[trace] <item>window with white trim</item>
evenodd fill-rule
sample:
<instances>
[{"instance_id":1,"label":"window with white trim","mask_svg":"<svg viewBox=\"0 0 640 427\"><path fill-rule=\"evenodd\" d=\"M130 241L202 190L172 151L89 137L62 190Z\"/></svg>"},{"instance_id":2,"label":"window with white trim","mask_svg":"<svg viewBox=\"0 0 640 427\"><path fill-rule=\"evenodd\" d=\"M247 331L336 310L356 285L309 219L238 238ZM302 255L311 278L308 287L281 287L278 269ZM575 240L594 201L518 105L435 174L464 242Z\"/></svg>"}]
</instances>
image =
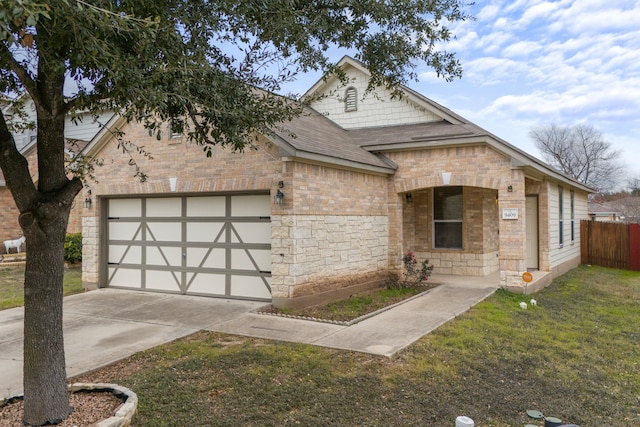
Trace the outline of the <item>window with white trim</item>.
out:
<instances>
[{"instance_id":1,"label":"window with white trim","mask_svg":"<svg viewBox=\"0 0 640 427\"><path fill-rule=\"evenodd\" d=\"M183 134L184 125L182 120L178 119L172 119L169 125L169 139L172 140L177 140L182 138Z\"/></svg>"},{"instance_id":2,"label":"window with white trim","mask_svg":"<svg viewBox=\"0 0 640 427\"><path fill-rule=\"evenodd\" d=\"M570 190L570 226L571 242L574 243L575 241L575 194L573 190Z\"/></svg>"},{"instance_id":3,"label":"window with white trim","mask_svg":"<svg viewBox=\"0 0 640 427\"><path fill-rule=\"evenodd\" d=\"M463 188L460 186L434 187L433 194L433 247L437 249L463 249Z\"/></svg>"},{"instance_id":4,"label":"window with white trim","mask_svg":"<svg viewBox=\"0 0 640 427\"><path fill-rule=\"evenodd\" d=\"M564 232L563 227L564 223L563 218L563 188L562 186L558 186L558 203L559 225L559 243L560 247L562 247L564 242Z\"/></svg>"},{"instance_id":5,"label":"window with white trim","mask_svg":"<svg viewBox=\"0 0 640 427\"><path fill-rule=\"evenodd\" d=\"M344 102L345 104L345 112L350 112L357 111L357 91L355 87L350 87L345 90Z\"/></svg>"}]
</instances>

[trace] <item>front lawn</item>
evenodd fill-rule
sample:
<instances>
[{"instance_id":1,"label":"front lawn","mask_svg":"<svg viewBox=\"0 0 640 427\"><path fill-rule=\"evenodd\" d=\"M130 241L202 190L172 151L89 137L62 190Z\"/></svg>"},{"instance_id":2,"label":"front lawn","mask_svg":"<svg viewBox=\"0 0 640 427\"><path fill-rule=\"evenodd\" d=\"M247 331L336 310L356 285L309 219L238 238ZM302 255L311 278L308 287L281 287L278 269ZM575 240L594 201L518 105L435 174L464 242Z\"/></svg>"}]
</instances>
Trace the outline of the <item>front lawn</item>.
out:
<instances>
[{"instance_id":1,"label":"front lawn","mask_svg":"<svg viewBox=\"0 0 640 427\"><path fill-rule=\"evenodd\" d=\"M21 306L24 304L24 266L0 266L0 310ZM79 266L70 268L65 270L63 286L64 286L64 295L66 296L83 292L82 281L82 270Z\"/></svg>"},{"instance_id":2,"label":"front lawn","mask_svg":"<svg viewBox=\"0 0 640 427\"><path fill-rule=\"evenodd\" d=\"M458 318L441 327L394 357L388 358L306 345L203 332L135 355L119 363L83 376L79 380L116 382L134 390L140 399L138 413L134 419L135 426L171 426L194 425L221 426L272 426L279 425L330 426L453 426L458 415L471 416L477 427L491 426L502 427L544 423L526 418L526 409L538 409L543 413L583 427L640 425L640 274L594 267L581 267L556 280L552 286L534 295L539 305L522 311L519 306L524 296L500 291Z\"/></svg>"}]
</instances>

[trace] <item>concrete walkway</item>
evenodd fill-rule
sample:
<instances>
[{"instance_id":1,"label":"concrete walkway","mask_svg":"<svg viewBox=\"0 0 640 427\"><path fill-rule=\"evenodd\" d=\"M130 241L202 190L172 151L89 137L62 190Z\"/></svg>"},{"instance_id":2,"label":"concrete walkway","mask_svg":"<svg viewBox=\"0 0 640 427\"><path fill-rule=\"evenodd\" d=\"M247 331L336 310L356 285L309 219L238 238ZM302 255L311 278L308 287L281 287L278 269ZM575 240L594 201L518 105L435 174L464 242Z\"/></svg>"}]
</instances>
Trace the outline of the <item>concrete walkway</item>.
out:
<instances>
[{"instance_id":1,"label":"concrete walkway","mask_svg":"<svg viewBox=\"0 0 640 427\"><path fill-rule=\"evenodd\" d=\"M392 355L489 296L498 288L499 278L497 274L484 277L433 276L431 280L442 285L423 295L361 322L348 326L256 314L255 310L265 304L260 302L231 300L109 289L102 289L68 297L64 301L65 346L68 376L73 376L107 365L141 351L202 330L269 339L297 342L387 356ZM22 358L23 308L0 311L0 398L22 393Z\"/></svg>"}]
</instances>

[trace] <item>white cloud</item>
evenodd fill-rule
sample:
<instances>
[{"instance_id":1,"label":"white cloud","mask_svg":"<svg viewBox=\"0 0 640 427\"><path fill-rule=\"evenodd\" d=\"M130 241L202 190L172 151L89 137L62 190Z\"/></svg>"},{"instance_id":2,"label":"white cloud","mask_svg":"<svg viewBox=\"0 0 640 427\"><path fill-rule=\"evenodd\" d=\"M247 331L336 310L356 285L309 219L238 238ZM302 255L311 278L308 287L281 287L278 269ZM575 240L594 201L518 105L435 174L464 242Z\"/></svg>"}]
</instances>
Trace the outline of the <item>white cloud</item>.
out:
<instances>
[{"instance_id":1,"label":"white cloud","mask_svg":"<svg viewBox=\"0 0 640 427\"><path fill-rule=\"evenodd\" d=\"M500 11L500 7L492 4L493 5L484 6L480 12L476 15L477 20L480 21L490 21L494 20L497 15L498 15Z\"/></svg>"},{"instance_id":2,"label":"white cloud","mask_svg":"<svg viewBox=\"0 0 640 427\"><path fill-rule=\"evenodd\" d=\"M542 46L538 42L532 41L518 41L505 48L502 52L504 56L511 57L520 57L525 58L529 57L534 53L542 49Z\"/></svg>"},{"instance_id":3,"label":"white cloud","mask_svg":"<svg viewBox=\"0 0 640 427\"><path fill-rule=\"evenodd\" d=\"M640 21L640 9L637 3L633 6L627 1L575 0L567 7L559 10L555 17L555 22L549 27L554 31L560 31L565 30L573 34L579 35L586 34L595 34L606 32L624 30L636 30Z\"/></svg>"}]
</instances>

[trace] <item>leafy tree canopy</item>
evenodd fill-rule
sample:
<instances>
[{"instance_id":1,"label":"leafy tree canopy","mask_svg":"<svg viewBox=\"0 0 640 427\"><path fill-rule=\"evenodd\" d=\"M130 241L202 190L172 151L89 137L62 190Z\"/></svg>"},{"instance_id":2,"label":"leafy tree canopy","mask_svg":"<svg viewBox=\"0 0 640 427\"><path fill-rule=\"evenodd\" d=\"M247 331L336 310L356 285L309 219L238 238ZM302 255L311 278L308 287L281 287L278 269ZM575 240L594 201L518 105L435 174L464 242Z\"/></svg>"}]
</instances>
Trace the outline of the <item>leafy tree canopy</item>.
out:
<instances>
[{"instance_id":1,"label":"leafy tree canopy","mask_svg":"<svg viewBox=\"0 0 640 427\"><path fill-rule=\"evenodd\" d=\"M212 142L242 147L250 131L268 128L297 112L295 105L270 95L301 72L315 70L339 72L325 53L336 46L348 49L373 72L372 85L394 86L416 76L416 66L425 63L446 79L459 78L462 69L453 54L437 50L435 44L452 38L446 23L467 18L459 1L296 1L292 0L275 2L222 0L213 2L204 0L108 1L58 0L48 2L22 1L2 1L0 10L2 47L0 93L28 92L37 104L46 104L38 83L55 76L73 80L78 89L62 108L67 112L113 108L123 109L129 118L141 120L159 133L159 122L182 116L186 121L176 122L177 127L187 126L188 135L200 143Z\"/></svg>"}]
</instances>

